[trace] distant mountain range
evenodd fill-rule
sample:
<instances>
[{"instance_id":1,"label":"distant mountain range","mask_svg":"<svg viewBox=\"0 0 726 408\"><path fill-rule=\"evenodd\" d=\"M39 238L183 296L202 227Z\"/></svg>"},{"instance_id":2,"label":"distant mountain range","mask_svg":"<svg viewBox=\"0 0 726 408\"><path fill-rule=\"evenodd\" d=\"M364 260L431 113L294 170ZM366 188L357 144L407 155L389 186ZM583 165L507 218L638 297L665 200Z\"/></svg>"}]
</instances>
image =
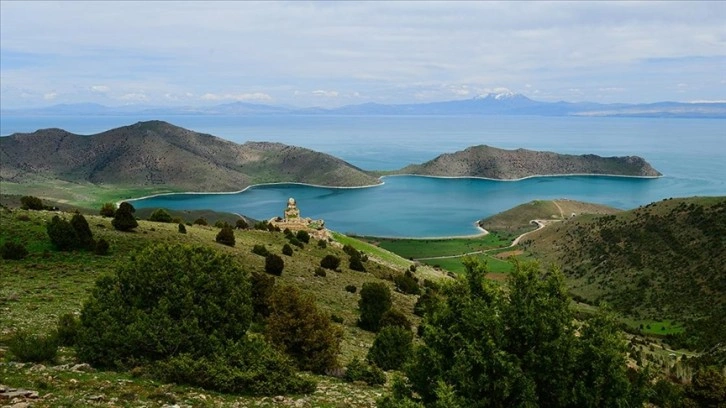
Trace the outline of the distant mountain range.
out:
<instances>
[{"instance_id":1,"label":"distant mountain range","mask_svg":"<svg viewBox=\"0 0 726 408\"><path fill-rule=\"evenodd\" d=\"M383 115L516 115L614 117L682 117L705 118L726 118L726 103L720 102L660 102L645 104L605 104L589 102L545 102L533 100L521 94L511 93L481 95L472 99L412 104L390 104L368 103L332 108L297 108L240 102L198 107L160 107L136 105L113 107L90 103L76 104L62 104L41 108L5 110L0 111L0 115L195 115Z\"/></svg>"}]
</instances>

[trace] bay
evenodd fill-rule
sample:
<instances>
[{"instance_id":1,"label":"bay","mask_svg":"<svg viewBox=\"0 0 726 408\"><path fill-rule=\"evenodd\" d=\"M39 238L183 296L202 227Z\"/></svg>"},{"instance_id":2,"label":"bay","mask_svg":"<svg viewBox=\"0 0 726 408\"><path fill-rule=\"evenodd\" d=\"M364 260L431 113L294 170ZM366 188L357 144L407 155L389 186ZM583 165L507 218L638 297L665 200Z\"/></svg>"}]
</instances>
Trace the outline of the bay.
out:
<instances>
[{"instance_id":1,"label":"bay","mask_svg":"<svg viewBox=\"0 0 726 408\"><path fill-rule=\"evenodd\" d=\"M376 187L357 189L339 189L292 185L256 186L238 194L214 194L161 196L133 202L136 207L164 207L181 209L204 208L241 213L257 219L265 219L281 215L288 197L296 197L304 217L323 218L329 228L342 232L383 236L433 237L476 234L474 221L531 200L565 198L599 203L625 209L672 197L726 195L726 119L536 117L518 116L429 116L425 117L395 116L241 116L230 117L208 116L141 117L113 116L80 117L58 116L54 117L2 117L1 135L57 126L78 134L92 134L141 120L160 119L196 131L213 134L238 143L249 141L272 141L305 147L337 156L361 168L371 170L393 169L429 160L440 154L482 144L508 149L519 148L574 154L597 154L603 156L637 155L643 157L665 176L657 179L570 176L533 178L519 181L499 181L472 179L448 179L402 176L384 178L385 184Z\"/></svg>"}]
</instances>

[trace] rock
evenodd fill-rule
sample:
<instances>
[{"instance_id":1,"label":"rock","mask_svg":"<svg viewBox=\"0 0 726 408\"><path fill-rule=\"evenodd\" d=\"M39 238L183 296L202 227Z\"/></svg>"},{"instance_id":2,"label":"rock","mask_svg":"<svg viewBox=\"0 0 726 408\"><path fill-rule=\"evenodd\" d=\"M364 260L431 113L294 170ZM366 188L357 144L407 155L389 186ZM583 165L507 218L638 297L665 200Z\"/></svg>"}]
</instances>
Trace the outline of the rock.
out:
<instances>
[{"instance_id":1,"label":"rock","mask_svg":"<svg viewBox=\"0 0 726 408\"><path fill-rule=\"evenodd\" d=\"M71 367L72 372L73 371L88 372L93 371L93 369L89 364L85 363L80 363L82 364L77 364Z\"/></svg>"},{"instance_id":2,"label":"rock","mask_svg":"<svg viewBox=\"0 0 726 408\"><path fill-rule=\"evenodd\" d=\"M27 408L31 406L31 404L26 402L19 402L9 406L12 408Z\"/></svg>"},{"instance_id":3,"label":"rock","mask_svg":"<svg viewBox=\"0 0 726 408\"><path fill-rule=\"evenodd\" d=\"M34 372L40 371L44 371L46 370L46 366L42 364L35 364L37 365L33 365L29 370L29 371Z\"/></svg>"},{"instance_id":4,"label":"rock","mask_svg":"<svg viewBox=\"0 0 726 408\"><path fill-rule=\"evenodd\" d=\"M91 396L87 397L87 400L92 401L101 401L105 400L105 396L103 395L93 395L95 396Z\"/></svg>"},{"instance_id":5,"label":"rock","mask_svg":"<svg viewBox=\"0 0 726 408\"><path fill-rule=\"evenodd\" d=\"M285 397L281 395L277 395L279 396L275 396L274 399L275 402L283 402L285 401Z\"/></svg>"}]
</instances>

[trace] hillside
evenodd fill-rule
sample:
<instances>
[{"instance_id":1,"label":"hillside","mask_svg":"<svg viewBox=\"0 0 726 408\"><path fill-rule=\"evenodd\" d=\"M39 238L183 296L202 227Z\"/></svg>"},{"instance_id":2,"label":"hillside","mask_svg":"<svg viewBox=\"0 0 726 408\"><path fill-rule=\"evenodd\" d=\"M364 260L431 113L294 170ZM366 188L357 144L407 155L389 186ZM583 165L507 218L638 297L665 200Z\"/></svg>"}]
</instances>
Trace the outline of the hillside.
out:
<instances>
[{"instance_id":1,"label":"hillside","mask_svg":"<svg viewBox=\"0 0 726 408\"><path fill-rule=\"evenodd\" d=\"M568 278L572 294L593 303L606 302L629 316L686 321L711 321L712 330L720 328L720 339L726 338L726 271L726 197L669 199L632 210L605 216L579 216L530 234L523 244L532 254L545 261L561 265Z\"/></svg>"},{"instance_id":2,"label":"hillside","mask_svg":"<svg viewBox=\"0 0 726 408\"><path fill-rule=\"evenodd\" d=\"M380 183L378 179L337 158L310 150L276 143L250 142L240 145L210 135L197 133L160 121L148 121L87 136L76 135L60 129L48 129L0 138L0 159L3 164L0 173L0 181L9 185L31 187L41 184L66 188L64 184L99 186L124 186L145 192L178 191L237 191L255 183L294 182L334 186L360 186Z\"/></svg>"},{"instance_id":3,"label":"hillside","mask_svg":"<svg viewBox=\"0 0 726 408\"><path fill-rule=\"evenodd\" d=\"M561 221L571 217L586 214L613 214L621 211L614 208L596 204L564 199L558 200L535 200L515 207L479 221L478 225L488 231L496 233L502 236L515 236L536 228L531 221L536 219L543 220Z\"/></svg>"},{"instance_id":4,"label":"hillside","mask_svg":"<svg viewBox=\"0 0 726 408\"><path fill-rule=\"evenodd\" d=\"M394 172L394 174L409 174L448 177L477 177L507 180L511 180L540 175L560 175L575 174L650 177L661 176L661 173L652 168L645 160L637 156L615 157L603 157L595 155L570 155L521 149L511 150L500 149L480 144L451 154L443 154L425 163L418 165L410 165Z\"/></svg>"},{"instance_id":5,"label":"hillside","mask_svg":"<svg viewBox=\"0 0 726 408\"><path fill-rule=\"evenodd\" d=\"M60 252L53 248L46 232L46 223L56 212L0 208L0 246L9 241L21 242L30 253L24 260L0 262L0 311L0 362L7 353L6 340L16 330L25 330L35 333L46 333L54 327L59 316L80 311L82 303L87 299L96 279L111 274L135 252L159 242L201 245L230 255L249 272L265 272L265 258L251 252L254 245L263 245L272 253L280 254L283 245L288 242L283 233L253 230L235 230L236 246L228 247L214 242L219 229L211 226L187 225L185 234L177 233L177 224L152 222L140 220L135 232L118 232L111 227L111 219L93 215L86 216L94 237L107 240L111 245L109 255L99 256L87 251ZM356 327L361 286L367 282L384 282L391 289L394 308L401 311L413 322L420 320L412 313L416 297L397 292L391 279L411 264L408 260L396 258L403 267L391 267L395 262L377 260L377 252L371 252L365 264L366 272L351 270L341 244L332 242L322 249L314 239L300 249L296 247L292 256L283 256L285 265L281 276L275 278L278 285L292 285L313 296L318 307L327 314L335 317L339 323L334 324L344 332L340 362L345 365L353 358L364 358L376 335ZM3 384L38 389L38 382L52 373L60 374L42 384L42 406L81 406L94 405L88 396L103 395L105 400L116 397L122 401L132 396L131 405L161 406L160 399L171 404L176 401L186 406L241 406L279 406L278 400L209 393L197 388L159 384L149 380L111 371L87 372L51 367L28 371L31 365L0 366L3 376ZM347 383L332 377L314 376L320 382L317 392L304 396L307 406L333 406L343 400L351 407L369 407L384 390L378 387ZM316 276L314 271L328 253L344 259L337 271L328 271L325 276ZM66 350L57 364L78 363ZM435 272L420 267L417 276L431 278ZM285 397L286 404L303 397ZM347 288L354 285L358 290L351 294ZM109 387L102 383L108 379L114 384ZM347 243L353 239L336 235L340 239L345 238ZM67 220L72 214L61 213ZM200 395L210 400L202 402Z\"/></svg>"}]
</instances>

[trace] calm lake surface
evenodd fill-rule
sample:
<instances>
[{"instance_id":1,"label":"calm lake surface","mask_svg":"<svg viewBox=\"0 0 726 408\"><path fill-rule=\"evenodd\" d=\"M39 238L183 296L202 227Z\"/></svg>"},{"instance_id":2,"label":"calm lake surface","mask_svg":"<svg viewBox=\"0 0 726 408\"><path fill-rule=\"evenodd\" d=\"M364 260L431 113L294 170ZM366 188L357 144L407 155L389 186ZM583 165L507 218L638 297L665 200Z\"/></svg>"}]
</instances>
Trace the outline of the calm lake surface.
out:
<instances>
[{"instance_id":1,"label":"calm lake surface","mask_svg":"<svg viewBox=\"0 0 726 408\"><path fill-rule=\"evenodd\" d=\"M565 198L599 203L626 209L671 197L726 195L726 119L620 118L449 116L410 117L278 116L228 117L177 116L163 117L98 116L84 118L59 116L55 117L2 117L0 135L33 131L40 128L57 127L79 134L91 134L143 120L161 119L182 127L218 136L240 143L247 141L273 141L305 147L337 156L361 168L372 170L394 169L432 159L439 154L482 144L508 149L521 148L576 154L590 153L605 156L639 155L665 175L658 179L642 179L607 177L543 177L511 182L470 179L444 179L406 176L386 177L382 186L356 189L340 189L290 185L257 186L236 194L202 194L163 196L135 201L135 207L163 207L179 209L211 209L241 213L257 219L266 219L282 214L288 197L296 197L303 216L324 219L328 227L341 232L383 236L431 237L476 234L475 221L531 200Z\"/></svg>"}]
</instances>

